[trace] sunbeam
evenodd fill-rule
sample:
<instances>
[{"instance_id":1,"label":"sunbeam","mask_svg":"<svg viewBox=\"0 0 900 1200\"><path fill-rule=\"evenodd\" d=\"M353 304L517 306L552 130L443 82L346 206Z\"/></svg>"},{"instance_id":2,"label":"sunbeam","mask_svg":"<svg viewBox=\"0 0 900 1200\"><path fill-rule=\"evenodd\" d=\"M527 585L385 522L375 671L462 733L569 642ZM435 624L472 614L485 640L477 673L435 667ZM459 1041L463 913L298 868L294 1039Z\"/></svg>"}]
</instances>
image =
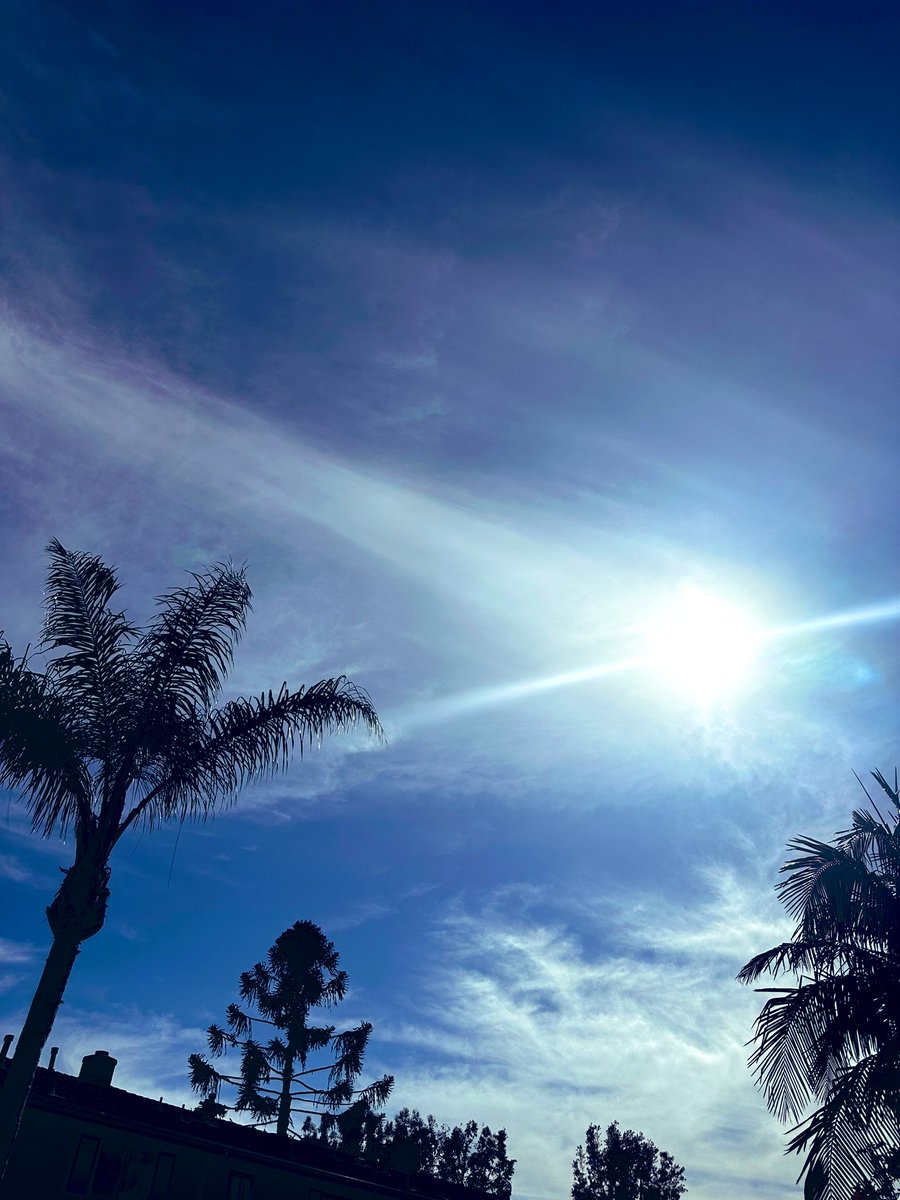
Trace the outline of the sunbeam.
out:
<instances>
[{"instance_id":1,"label":"sunbeam","mask_svg":"<svg viewBox=\"0 0 900 1200\"><path fill-rule=\"evenodd\" d=\"M708 702L716 688L710 685L710 663L722 650L723 638L727 639L740 668L745 667L753 656L754 643L808 634L838 628L897 619L900 615L900 598L786 625L757 629L742 613L739 620L717 620L709 630L709 645L702 653L703 662L697 663L697 646L702 640L702 623L690 622L689 650L682 644L675 654L670 645L659 644L649 652L590 667L458 693L415 708L408 708L393 714L393 721L404 730L436 723L470 713L522 700L539 693L641 669L661 670L670 677L674 666L684 675L690 673L692 653L703 687L686 686L685 691L699 701ZM671 643L677 643L679 625L666 621L666 628L672 633ZM720 607L703 604L700 611L721 617ZM733 647L735 628L739 633L737 649ZM734 672L728 671L725 676L730 680Z\"/></svg>"},{"instance_id":2,"label":"sunbeam","mask_svg":"<svg viewBox=\"0 0 900 1200\"><path fill-rule=\"evenodd\" d=\"M520 700L538 693L603 677L620 674L646 665L646 660L638 656L614 662L544 677L477 689L440 699L419 708L405 710L394 715L394 719L403 729L435 723L465 714Z\"/></svg>"},{"instance_id":3,"label":"sunbeam","mask_svg":"<svg viewBox=\"0 0 900 1200\"><path fill-rule=\"evenodd\" d=\"M893 620L900 617L900 597L876 604L861 607L763 631L758 635L762 638L772 639L785 636L790 636L849 626Z\"/></svg>"}]
</instances>

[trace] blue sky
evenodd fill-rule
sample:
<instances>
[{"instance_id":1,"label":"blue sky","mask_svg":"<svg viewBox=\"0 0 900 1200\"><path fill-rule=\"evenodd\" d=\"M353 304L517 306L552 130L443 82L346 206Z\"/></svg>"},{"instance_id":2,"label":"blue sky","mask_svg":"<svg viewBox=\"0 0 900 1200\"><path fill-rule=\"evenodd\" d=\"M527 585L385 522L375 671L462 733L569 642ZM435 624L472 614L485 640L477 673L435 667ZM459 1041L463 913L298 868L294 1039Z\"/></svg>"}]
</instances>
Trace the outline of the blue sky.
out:
<instances>
[{"instance_id":1,"label":"blue sky","mask_svg":"<svg viewBox=\"0 0 900 1200\"><path fill-rule=\"evenodd\" d=\"M48 537L117 563L136 619L187 571L228 556L247 563L256 606L229 685L238 693L345 672L370 691L390 736L383 748L352 737L333 742L211 824L137 838L117 852L108 928L82 951L57 1030L64 1069L100 1045L119 1055L122 1085L187 1101L186 1059L233 996L236 979L294 919L313 918L334 938L354 985L345 1014L374 1022L370 1069L397 1075L396 1104L508 1127L517 1196L546 1200L568 1193L573 1152L590 1121L638 1127L683 1163L697 1199L794 1196L797 1170L743 1063L758 999L732 982L742 963L787 931L772 890L787 838L842 828L859 796L852 772L894 765L899 666L895 619L848 621L768 639L749 684L703 708L646 666L531 690L511 688L633 658L639 625L688 582L752 611L769 630L897 601L898 290L897 15L884 4L356 4L18 4L4 5L0 79L1 624L15 647L36 641ZM69 850L34 838L14 801L0 829L0 1016L15 1029L48 941L42 913Z\"/></svg>"}]
</instances>

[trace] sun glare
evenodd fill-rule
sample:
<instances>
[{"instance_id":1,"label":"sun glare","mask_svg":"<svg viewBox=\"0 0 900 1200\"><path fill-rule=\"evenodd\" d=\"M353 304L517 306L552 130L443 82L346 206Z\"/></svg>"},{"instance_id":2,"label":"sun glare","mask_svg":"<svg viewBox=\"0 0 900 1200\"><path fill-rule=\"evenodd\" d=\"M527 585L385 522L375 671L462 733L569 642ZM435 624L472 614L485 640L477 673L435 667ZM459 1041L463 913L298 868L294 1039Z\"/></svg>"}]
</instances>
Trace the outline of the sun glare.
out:
<instances>
[{"instance_id":1,"label":"sun glare","mask_svg":"<svg viewBox=\"0 0 900 1200\"><path fill-rule=\"evenodd\" d=\"M735 692L750 679L757 655L761 632L749 614L693 584L683 584L671 602L652 619L648 628L647 661L669 686L699 702L707 702Z\"/></svg>"}]
</instances>

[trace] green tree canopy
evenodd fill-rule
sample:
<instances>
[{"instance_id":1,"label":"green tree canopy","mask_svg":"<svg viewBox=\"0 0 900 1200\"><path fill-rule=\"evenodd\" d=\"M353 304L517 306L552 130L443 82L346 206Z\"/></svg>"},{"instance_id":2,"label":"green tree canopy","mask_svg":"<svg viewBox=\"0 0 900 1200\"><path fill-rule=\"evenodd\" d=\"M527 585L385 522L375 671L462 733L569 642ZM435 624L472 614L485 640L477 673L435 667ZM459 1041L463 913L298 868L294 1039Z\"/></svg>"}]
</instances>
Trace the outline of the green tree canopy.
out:
<instances>
[{"instance_id":1,"label":"green tree canopy","mask_svg":"<svg viewBox=\"0 0 900 1200\"><path fill-rule=\"evenodd\" d=\"M218 1105L223 1084L236 1090L234 1110L250 1113L261 1126L274 1125L278 1134L286 1135L291 1131L293 1113L337 1112L354 1104L381 1105L390 1094L394 1079L388 1075L360 1090L355 1089L372 1027L368 1022L338 1033L334 1025L310 1024L310 1014L316 1008L329 1009L345 997L348 979L332 942L311 921L299 921L280 935L268 952L267 959L241 975L239 991L245 1007L232 1003L227 1010L228 1030L213 1024L207 1033L210 1052L216 1059L232 1048L241 1049L241 1072L231 1075L219 1071L200 1053L189 1056L190 1084L205 1097L204 1112L214 1112L210 1101ZM264 1041L254 1037L254 1026L260 1024L278 1032ZM331 1059L326 1065L310 1066L310 1056L317 1053Z\"/></svg>"},{"instance_id":2,"label":"green tree canopy","mask_svg":"<svg viewBox=\"0 0 900 1200\"><path fill-rule=\"evenodd\" d=\"M160 596L156 615L144 630L134 627L112 603L119 586L115 571L98 557L68 550L55 540L47 547L50 558L40 652L43 670L26 654L17 657L0 635L0 784L24 795L36 831L46 836L74 834L74 858L47 913L53 942L0 1093L0 1173L6 1165L32 1079L82 943L103 928L109 896L110 859L115 846L129 829L205 816L233 801L244 783L267 777L325 734L360 724L378 736L381 727L368 696L340 675L291 692L287 686L215 706L250 608L251 594L243 571L225 563L192 575L189 584Z\"/></svg>"},{"instance_id":3,"label":"green tree canopy","mask_svg":"<svg viewBox=\"0 0 900 1200\"><path fill-rule=\"evenodd\" d=\"M584 1145L578 1146L573 1164L572 1200L678 1200L687 1190L684 1181L684 1171L666 1151L659 1151L652 1141L631 1130L621 1131L617 1121L607 1127L601 1142L601 1127L592 1124L588 1127Z\"/></svg>"},{"instance_id":4,"label":"green tree canopy","mask_svg":"<svg viewBox=\"0 0 900 1200\"><path fill-rule=\"evenodd\" d=\"M798 856L785 862L777 889L788 912L798 921L792 940L762 952L745 965L737 978L748 984L767 974L795 976L796 984L758 989L770 994L756 1022L751 1062L772 1111L782 1120L796 1122L787 1149L807 1153L801 1173L807 1200L854 1200L895 1196L894 1182L900 1177L900 800L896 772L893 787L878 770L872 774L887 798L885 814L867 792L872 810L854 810L850 829L837 834L831 844L800 836L788 845ZM811 1103L815 1110L801 1121Z\"/></svg>"}]
</instances>

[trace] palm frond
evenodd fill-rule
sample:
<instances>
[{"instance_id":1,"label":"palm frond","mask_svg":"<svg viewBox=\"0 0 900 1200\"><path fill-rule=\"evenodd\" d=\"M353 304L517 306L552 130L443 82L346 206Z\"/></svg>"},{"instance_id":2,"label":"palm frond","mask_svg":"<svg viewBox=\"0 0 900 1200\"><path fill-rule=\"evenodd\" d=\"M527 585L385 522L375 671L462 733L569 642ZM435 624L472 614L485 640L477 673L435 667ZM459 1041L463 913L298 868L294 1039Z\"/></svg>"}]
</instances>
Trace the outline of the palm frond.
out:
<instances>
[{"instance_id":1,"label":"palm frond","mask_svg":"<svg viewBox=\"0 0 900 1200\"><path fill-rule=\"evenodd\" d=\"M745 984L754 982L766 973L776 978L784 972L814 974L824 966L823 956L832 964L840 954L842 947L825 946L819 941L798 940L791 942L782 943L753 957L741 970L737 977L738 981Z\"/></svg>"},{"instance_id":2,"label":"palm frond","mask_svg":"<svg viewBox=\"0 0 900 1200\"><path fill-rule=\"evenodd\" d=\"M815 1002L816 997L811 988L798 987L782 990L766 1002L757 1020L755 1032L756 1046L749 1061L765 1094L770 1109L780 1120L797 1119L803 1111L813 1092L809 1064L815 1055L818 1037L821 1032L821 1015Z\"/></svg>"},{"instance_id":3,"label":"palm frond","mask_svg":"<svg viewBox=\"0 0 900 1200\"><path fill-rule=\"evenodd\" d=\"M69 552L54 538L47 546L51 561L47 579L42 645L46 651L63 650L50 661L48 671L56 691L77 717L85 739L87 753L106 764L117 739L119 721L129 698L130 661L125 648L136 632L121 612L111 611L109 603L119 586L115 571L98 557L81 552Z\"/></svg>"},{"instance_id":4,"label":"palm frond","mask_svg":"<svg viewBox=\"0 0 900 1200\"><path fill-rule=\"evenodd\" d=\"M895 971L895 957L888 951L883 951L875 946L836 938L832 941L797 941L780 944L755 956L741 970L736 978L739 982L747 984L754 982L766 973L776 978L786 972L818 978L834 973L851 974L872 979L879 971ZM782 989L756 989L761 991Z\"/></svg>"},{"instance_id":5,"label":"palm frond","mask_svg":"<svg viewBox=\"0 0 900 1200\"><path fill-rule=\"evenodd\" d=\"M896 1061L887 1073L879 1055L871 1055L848 1068L833 1084L828 1099L809 1119L796 1129L788 1147L789 1152L808 1152L799 1179L806 1175L804 1194L806 1200L845 1200L853 1195L856 1188L876 1181L878 1173L878 1147L900 1145L900 1122L898 1118L896 1091ZM893 1077L894 1087L892 1096L884 1086L886 1074Z\"/></svg>"},{"instance_id":6,"label":"palm frond","mask_svg":"<svg viewBox=\"0 0 900 1200\"><path fill-rule=\"evenodd\" d=\"M234 649L244 629L252 598L244 571L227 564L220 564L202 573L191 573L192 584L171 591L157 598L160 610L135 649L135 657L142 665L142 688L148 717L154 716L161 702L170 697L177 716L191 716L195 710L206 711L221 689L224 677L232 664Z\"/></svg>"},{"instance_id":7,"label":"palm frond","mask_svg":"<svg viewBox=\"0 0 900 1200\"><path fill-rule=\"evenodd\" d=\"M897 768L895 767L893 786L889 783L880 770L872 770L872 776L876 781L885 793L891 800L900 814L900 779Z\"/></svg>"},{"instance_id":8,"label":"palm frond","mask_svg":"<svg viewBox=\"0 0 900 1200\"><path fill-rule=\"evenodd\" d=\"M381 724L367 694L340 675L290 693L285 683L277 694L269 692L254 698L238 698L211 714L206 722L196 713L193 720L183 719L166 755L145 774L150 790L121 823L120 834L138 819L152 825L159 820L204 816L220 803L230 801L241 787L256 779L268 777L288 766L295 749L301 756L310 742L318 742L325 734L361 725L377 736L382 736Z\"/></svg>"},{"instance_id":9,"label":"palm frond","mask_svg":"<svg viewBox=\"0 0 900 1200\"><path fill-rule=\"evenodd\" d=\"M879 940L897 910L897 897L883 877L867 862L858 835L848 844L842 834L835 846L806 838L797 838L788 845L790 849L803 851L803 857L790 860L780 869L789 876L776 887L787 910L799 919L798 936L807 941L827 940L837 936Z\"/></svg>"},{"instance_id":10,"label":"palm frond","mask_svg":"<svg viewBox=\"0 0 900 1200\"><path fill-rule=\"evenodd\" d=\"M31 671L24 660L15 658L8 644L0 639L0 785L26 793L34 829L46 836L54 832L64 835L73 822L86 832L91 820L91 783L77 731L71 728L67 704L49 688L46 677Z\"/></svg>"},{"instance_id":11,"label":"palm frond","mask_svg":"<svg viewBox=\"0 0 900 1200\"><path fill-rule=\"evenodd\" d=\"M783 903L799 921L793 939L752 958L738 976L745 983L789 971L800 980L792 987L758 989L771 993L756 1022L750 1061L771 1109L782 1119L799 1119L809 1100L818 1102L815 1112L793 1130L788 1151L808 1151L802 1172L807 1200L850 1200L855 1196L893 1196L890 1168L884 1165L900 1142L900 900L900 819L886 820L869 795L873 810L855 810L850 828L836 835L832 844L801 837L789 844L801 856L787 861L781 870L788 876L777 886ZM896 789L875 771L874 778L896 804Z\"/></svg>"},{"instance_id":12,"label":"palm frond","mask_svg":"<svg viewBox=\"0 0 900 1200\"><path fill-rule=\"evenodd\" d=\"M788 843L788 849L799 851L802 857L787 860L780 869L781 873L789 877L776 884L776 889L787 911L793 916L808 921L810 910L815 911L818 904L827 899L828 894L823 883L829 872L835 869L854 870L855 864L846 852L828 843L801 836Z\"/></svg>"},{"instance_id":13,"label":"palm frond","mask_svg":"<svg viewBox=\"0 0 900 1200\"><path fill-rule=\"evenodd\" d=\"M900 877L900 828L895 821L893 825L865 810L856 810L853 814L853 827L837 837L837 844L847 853L870 868L895 895Z\"/></svg>"},{"instance_id":14,"label":"palm frond","mask_svg":"<svg viewBox=\"0 0 900 1200\"><path fill-rule=\"evenodd\" d=\"M896 964L887 956L857 949L845 973L828 973L795 987L763 989L775 993L764 1006L756 1022L754 1040L756 1044L750 1060L772 1111L782 1120L798 1119L810 1097L825 1099L837 1074L877 1047L890 1041L897 1026L894 1011L897 980Z\"/></svg>"}]
</instances>

